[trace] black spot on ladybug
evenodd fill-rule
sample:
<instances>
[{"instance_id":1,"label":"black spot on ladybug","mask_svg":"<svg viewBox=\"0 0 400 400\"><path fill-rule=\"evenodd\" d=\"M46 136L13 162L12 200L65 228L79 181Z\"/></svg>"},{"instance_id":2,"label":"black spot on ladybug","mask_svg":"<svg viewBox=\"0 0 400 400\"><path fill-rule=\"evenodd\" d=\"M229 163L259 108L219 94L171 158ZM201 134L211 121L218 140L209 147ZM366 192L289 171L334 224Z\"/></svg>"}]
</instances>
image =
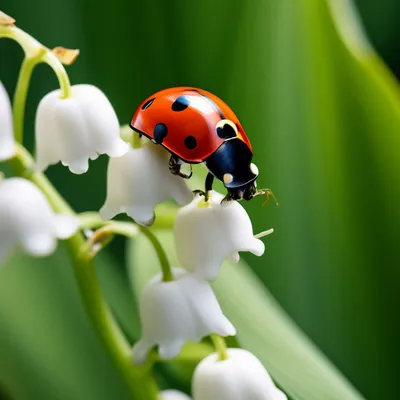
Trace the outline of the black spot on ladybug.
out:
<instances>
[{"instance_id":1,"label":"black spot on ladybug","mask_svg":"<svg viewBox=\"0 0 400 400\"><path fill-rule=\"evenodd\" d=\"M156 143L161 144L166 136L167 136L168 130L167 126L166 125L162 123L159 123L155 126L154 131L154 139Z\"/></svg>"},{"instance_id":2,"label":"black spot on ladybug","mask_svg":"<svg viewBox=\"0 0 400 400\"><path fill-rule=\"evenodd\" d=\"M172 105L172 110L176 112L184 111L188 106L189 105L189 101L188 97L184 96L179 96Z\"/></svg>"},{"instance_id":3,"label":"black spot on ladybug","mask_svg":"<svg viewBox=\"0 0 400 400\"><path fill-rule=\"evenodd\" d=\"M234 128L229 124L225 123L223 127L218 127L216 130L218 136L223 139L227 139L236 137L236 132Z\"/></svg>"},{"instance_id":4,"label":"black spot on ladybug","mask_svg":"<svg viewBox=\"0 0 400 400\"><path fill-rule=\"evenodd\" d=\"M153 98L149 100L142 106L142 110L145 110L151 106L155 99L156 98Z\"/></svg>"},{"instance_id":5,"label":"black spot on ladybug","mask_svg":"<svg viewBox=\"0 0 400 400\"><path fill-rule=\"evenodd\" d=\"M185 146L189 149L192 150L197 146L197 141L195 137L193 136L187 136L184 141Z\"/></svg>"}]
</instances>

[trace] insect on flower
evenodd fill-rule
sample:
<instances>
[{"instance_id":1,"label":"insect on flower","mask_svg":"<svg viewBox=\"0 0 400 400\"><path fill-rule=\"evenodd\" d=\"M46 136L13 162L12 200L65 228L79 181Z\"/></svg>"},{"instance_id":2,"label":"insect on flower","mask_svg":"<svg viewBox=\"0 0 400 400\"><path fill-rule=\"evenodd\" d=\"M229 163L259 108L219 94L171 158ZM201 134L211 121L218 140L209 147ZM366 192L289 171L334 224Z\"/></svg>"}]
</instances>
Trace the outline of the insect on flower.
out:
<instances>
[{"instance_id":1,"label":"insect on flower","mask_svg":"<svg viewBox=\"0 0 400 400\"><path fill-rule=\"evenodd\" d=\"M155 143L160 144L168 150L171 154L169 165L171 173L186 178L190 178L191 174L185 174L181 172L182 163L195 164L204 162L209 171L205 185L205 194L207 199L215 177L221 181L229 192L223 200L249 200L260 194L266 194L268 199L272 192L268 189L257 190L256 180L259 173L257 166L252 162L253 154L251 144L238 118L232 110L223 100L211 93L201 89L190 87L176 87L159 91L143 101L139 106L133 116L130 124L131 128L149 138Z\"/></svg>"}]
</instances>

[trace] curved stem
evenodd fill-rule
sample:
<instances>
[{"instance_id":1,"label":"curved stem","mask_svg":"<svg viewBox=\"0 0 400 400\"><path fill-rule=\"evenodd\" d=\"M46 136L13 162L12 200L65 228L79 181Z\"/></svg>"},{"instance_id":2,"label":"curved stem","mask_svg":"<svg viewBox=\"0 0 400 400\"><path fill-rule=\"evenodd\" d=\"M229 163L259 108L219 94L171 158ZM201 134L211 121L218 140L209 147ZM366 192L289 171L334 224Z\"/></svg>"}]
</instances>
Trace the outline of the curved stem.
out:
<instances>
[{"instance_id":1,"label":"curved stem","mask_svg":"<svg viewBox=\"0 0 400 400\"><path fill-rule=\"evenodd\" d=\"M63 99L71 97L71 86L69 78L67 73L64 67L57 57L50 51L48 51L42 56L42 61L48 64L52 68L56 75L58 80L62 95L61 94L61 98Z\"/></svg>"},{"instance_id":2,"label":"curved stem","mask_svg":"<svg viewBox=\"0 0 400 400\"><path fill-rule=\"evenodd\" d=\"M17 84L14 97L13 106L13 117L14 135L16 142L22 144L23 140L24 116L25 106L27 97L28 89L30 82L32 74L34 68L38 62L37 56L32 58L25 58L22 63Z\"/></svg>"},{"instance_id":3,"label":"curved stem","mask_svg":"<svg viewBox=\"0 0 400 400\"><path fill-rule=\"evenodd\" d=\"M7 38L17 41L23 49L25 53L26 57L31 57L36 55L39 50L43 47L39 42L30 35L19 28L13 25L9 25L5 26L0 26L0 37Z\"/></svg>"},{"instance_id":4,"label":"curved stem","mask_svg":"<svg viewBox=\"0 0 400 400\"><path fill-rule=\"evenodd\" d=\"M96 331L111 357L116 368L124 379L133 399L144 400L156 400L158 395L157 385L149 372L149 366L138 367L133 365L131 358L131 347L116 323L103 297L97 276L95 266L91 261L91 257L81 251L86 243L82 234L78 232L66 241L71 258L74 272L82 300L87 314L95 327ZM10 162L16 174L33 182L47 197L55 212L60 213L72 214L73 211L44 175L33 170L34 162L31 156L21 145L17 145L17 154Z\"/></svg>"},{"instance_id":5,"label":"curved stem","mask_svg":"<svg viewBox=\"0 0 400 400\"><path fill-rule=\"evenodd\" d=\"M221 361L226 360L229 358L227 351L227 347L224 338L219 335L215 334L211 334L210 337L219 356L219 360Z\"/></svg>"},{"instance_id":6,"label":"curved stem","mask_svg":"<svg viewBox=\"0 0 400 400\"><path fill-rule=\"evenodd\" d=\"M174 280L169 262L166 254L163 248L155 235L151 231L148 227L140 226L140 230L149 240L152 244L154 248L157 253L161 267L163 276L163 281L166 282Z\"/></svg>"}]
</instances>

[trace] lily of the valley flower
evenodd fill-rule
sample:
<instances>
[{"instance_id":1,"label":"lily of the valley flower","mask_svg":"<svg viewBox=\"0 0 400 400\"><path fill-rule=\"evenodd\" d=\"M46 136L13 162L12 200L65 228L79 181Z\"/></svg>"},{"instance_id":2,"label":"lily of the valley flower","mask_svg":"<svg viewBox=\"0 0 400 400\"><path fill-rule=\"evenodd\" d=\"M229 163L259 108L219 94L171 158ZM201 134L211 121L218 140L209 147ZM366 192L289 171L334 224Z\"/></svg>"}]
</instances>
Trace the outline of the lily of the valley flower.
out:
<instances>
[{"instance_id":1,"label":"lily of the valley flower","mask_svg":"<svg viewBox=\"0 0 400 400\"><path fill-rule=\"evenodd\" d=\"M11 104L6 90L0 81L0 161L5 160L10 158L14 155L15 151L15 145L13 132L12 113Z\"/></svg>"},{"instance_id":2,"label":"lily of the valley flower","mask_svg":"<svg viewBox=\"0 0 400 400\"><path fill-rule=\"evenodd\" d=\"M20 178L10 178L0 182L0 266L16 247L21 247L24 251L33 256L45 256L51 254L55 249L57 243L56 239L66 239L76 232L79 224L78 219L73 216L67 215L55 215L46 198L36 186L27 180Z\"/></svg>"},{"instance_id":3,"label":"lily of the valley flower","mask_svg":"<svg viewBox=\"0 0 400 400\"><path fill-rule=\"evenodd\" d=\"M159 400L191 400L191 398L185 394L179 391L175 390L164 390L166 391L162 391L159 396Z\"/></svg>"},{"instance_id":4,"label":"lily of the valley flower","mask_svg":"<svg viewBox=\"0 0 400 400\"><path fill-rule=\"evenodd\" d=\"M240 259L238 251L249 251L258 256L263 255L265 248L264 243L253 236L252 223L245 209L236 201L230 201L225 204L220 204L224 196L214 191L206 203L203 196L198 196L188 205L180 209L175 220L174 235L176 248L179 261L186 269L208 280L215 280L224 259L229 257L236 262Z\"/></svg>"},{"instance_id":5,"label":"lily of the valley flower","mask_svg":"<svg viewBox=\"0 0 400 400\"><path fill-rule=\"evenodd\" d=\"M78 174L87 172L89 159L96 159L99 154L107 154L111 157L120 157L129 150L129 145L122 140L119 135L119 123L115 111L107 98L101 90L91 85L82 84L71 86L71 98L61 98L61 90L56 90L46 95L39 104L36 117L37 169L44 170L50 165L55 164L61 161L63 165L68 166L71 172Z\"/></svg>"},{"instance_id":6,"label":"lily of the valley flower","mask_svg":"<svg viewBox=\"0 0 400 400\"><path fill-rule=\"evenodd\" d=\"M287 400L286 395L276 387L270 376L259 360L251 353L243 349L236 348L234 349L228 349L228 359L222 361L218 360L218 355L215 353L208 356L199 363L193 375L192 388L194 400Z\"/></svg>"},{"instance_id":7,"label":"lily of the valley flower","mask_svg":"<svg viewBox=\"0 0 400 400\"><path fill-rule=\"evenodd\" d=\"M175 280L168 282L161 281L161 274L153 278L145 289L140 302L140 314L142 329L142 337L133 349L133 358L137 365L144 362L150 349L157 345L160 358L169 359L174 358L180 351L185 342L199 342L204 336L214 333L224 336L229 336L237 334L235 328L223 314L218 302L211 288L207 282L180 268L174 268L173 273Z\"/></svg>"},{"instance_id":8,"label":"lily of the valley flower","mask_svg":"<svg viewBox=\"0 0 400 400\"><path fill-rule=\"evenodd\" d=\"M144 225L151 225L154 220L154 209L156 205L170 198L174 199L181 205L187 204L193 199L193 195L182 178L171 174L168 167L168 153L149 143L138 149L131 149L124 157L110 159L108 168L107 191L107 197L105 203L100 211L100 216L104 219L110 219L120 213L126 213L138 223Z\"/></svg>"}]
</instances>

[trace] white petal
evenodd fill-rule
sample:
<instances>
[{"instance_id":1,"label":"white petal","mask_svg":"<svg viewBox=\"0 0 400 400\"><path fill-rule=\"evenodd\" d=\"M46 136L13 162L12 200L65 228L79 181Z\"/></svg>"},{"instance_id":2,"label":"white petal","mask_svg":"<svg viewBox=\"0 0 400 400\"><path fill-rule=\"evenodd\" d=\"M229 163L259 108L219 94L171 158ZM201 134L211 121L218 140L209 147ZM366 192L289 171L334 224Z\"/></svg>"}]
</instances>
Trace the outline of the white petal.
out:
<instances>
[{"instance_id":1,"label":"white petal","mask_svg":"<svg viewBox=\"0 0 400 400\"><path fill-rule=\"evenodd\" d=\"M10 158L14 155L16 150L15 145L13 132L12 113L11 105L9 97L6 90L0 80L0 160L5 160Z\"/></svg>"},{"instance_id":2,"label":"white petal","mask_svg":"<svg viewBox=\"0 0 400 400\"><path fill-rule=\"evenodd\" d=\"M50 234L46 233L42 233L38 234L36 233L31 235L27 235L21 239L21 244L24 250L29 254L37 257L50 255L55 250L57 242L55 238Z\"/></svg>"},{"instance_id":3,"label":"white petal","mask_svg":"<svg viewBox=\"0 0 400 400\"><path fill-rule=\"evenodd\" d=\"M177 356L180 352L185 342L182 340L175 340L177 341L172 341L167 344L161 344L158 349L159 354L162 359L171 359Z\"/></svg>"},{"instance_id":4,"label":"white petal","mask_svg":"<svg viewBox=\"0 0 400 400\"><path fill-rule=\"evenodd\" d=\"M222 195L216 192L212 192L209 203L205 203L203 197L198 196L188 205L179 210L175 221L174 236L177 253L181 265L188 270L208 280L216 279L224 258L232 257L236 262L239 258L238 251L249 251L260 257L266 248L261 240L254 238L251 221L244 208L236 200L221 206Z\"/></svg>"},{"instance_id":5,"label":"white petal","mask_svg":"<svg viewBox=\"0 0 400 400\"><path fill-rule=\"evenodd\" d=\"M142 338L134 348L133 357L136 364L144 361L149 350L154 346L159 346L160 357L167 359L173 358L180 352L181 348L186 341L195 342L212 333L217 333L224 336L235 334L236 330L223 314L216 298L211 288L207 282L181 269L173 269L175 280L171 282L161 282L161 276L158 275L150 281L143 293L140 303L140 315L142 326Z\"/></svg>"},{"instance_id":6,"label":"white petal","mask_svg":"<svg viewBox=\"0 0 400 400\"><path fill-rule=\"evenodd\" d=\"M89 158L96 159L98 154L108 153L115 156L123 155L130 147L119 138L119 124L116 114L106 96L96 87L89 85L74 85L71 89L72 97L64 99L60 98L60 90L53 91L45 96L41 101L38 108L36 118L37 168L41 170L52 164L62 161L63 165L68 166L72 172L79 174L86 172L89 166L88 162Z\"/></svg>"},{"instance_id":7,"label":"white petal","mask_svg":"<svg viewBox=\"0 0 400 400\"><path fill-rule=\"evenodd\" d=\"M159 400L191 400L190 397L183 393L176 390L164 390L166 391L162 391L159 396Z\"/></svg>"},{"instance_id":8,"label":"white petal","mask_svg":"<svg viewBox=\"0 0 400 400\"><path fill-rule=\"evenodd\" d=\"M136 343L133 348L133 359L135 364L141 364L145 362L148 354L154 345L153 343L143 338Z\"/></svg>"},{"instance_id":9,"label":"white petal","mask_svg":"<svg viewBox=\"0 0 400 400\"><path fill-rule=\"evenodd\" d=\"M217 300L209 284L204 280L193 274L188 273L179 279L178 283L183 294L185 295L187 303L191 306L192 310L198 320L198 324L203 323L203 332L206 331L214 332L223 336L232 336L236 334L236 330L229 320L224 316Z\"/></svg>"},{"instance_id":10,"label":"white petal","mask_svg":"<svg viewBox=\"0 0 400 400\"><path fill-rule=\"evenodd\" d=\"M106 153L111 157L120 157L127 153L130 149L130 146L120 138L116 138L114 142L110 144Z\"/></svg>"},{"instance_id":11,"label":"white petal","mask_svg":"<svg viewBox=\"0 0 400 400\"><path fill-rule=\"evenodd\" d=\"M47 255L54 251L56 244L56 240L57 228L62 233L67 234L72 229L70 221L61 218L61 223L56 228L55 223L57 219L46 198L40 190L32 183L22 178L11 178L0 182L0 206L1 236L6 232L10 240L17 245L19 244L25 251L34 256L42 256Z\"/></svg>"},{"instance_id":12,"label":"white petal","mask_svg":"<svg viewBox=\"0 0 400 400\"><path fill-rule=\"evenodd\" d=\"M107 179L107 198L99 213L103 219L109 219L120 213L126 213L140 224L148 225L154 221L154 207L171 197L182 203L190 201L192 194L183 179L173 175L169 172L168 161L168 155L163 151L156 150L152 144L148 144L138 149L130 149L128 153L121 157L109 159Z\"/></svg>"},{"instance_id":13,"label":"white petal","mask_svg":"<svg viewBox=\"0 0 400 400\"><path fill-rule=\"evenodd\" d=\"M246 350L242 349L228 349L228 359L223 361L219 361L217 354L211 354L201 361L197 366L193 376L192 386L194 399L199 400L209 400L213 399L224 400L288 400L284 393L277 389L271 378L259 360L252 354Z\"/></svg>"},{"instance_id":14,"label":"white petal","mask_svg":"<svg viewBox=\"0 0 400 400\"><path fill-rule=\"evenodd\" d=\"M77 217L69 215L55 215L54 219L55 227L55 234L57 238L62 239L66 239L72 236L76 232L79 227L79 220Z\"/></svg>"}]
</instances>

